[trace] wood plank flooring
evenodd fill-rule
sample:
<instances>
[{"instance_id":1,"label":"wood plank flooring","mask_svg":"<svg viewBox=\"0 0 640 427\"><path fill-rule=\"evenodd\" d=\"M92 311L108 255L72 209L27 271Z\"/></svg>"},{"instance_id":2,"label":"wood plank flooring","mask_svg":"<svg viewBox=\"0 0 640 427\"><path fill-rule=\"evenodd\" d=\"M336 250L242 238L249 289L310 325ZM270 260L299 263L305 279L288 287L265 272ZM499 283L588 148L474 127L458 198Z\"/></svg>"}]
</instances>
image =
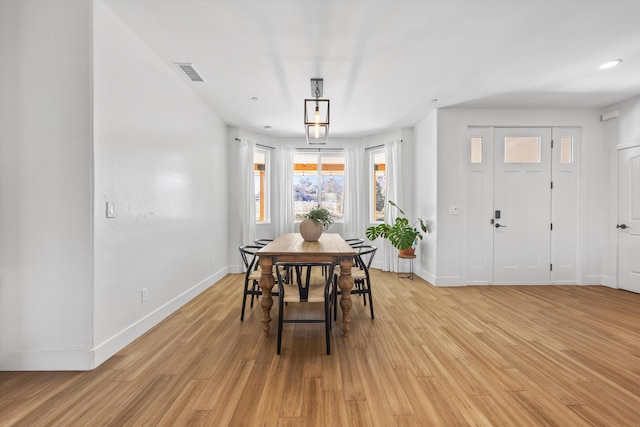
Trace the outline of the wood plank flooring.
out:
<instances>
[{"instance_id":1,"label":"wood plank flooring","mask_svg":"<svg viewBox=\"0 0 640 427\"><path fill-rule=\"evenodd\" d=\"M323 324L285 324L282 355L276 355L277 301L272 312L274 323L270 337L262 334L260 306L248 307L244 323L239 320L243 275L229 275L92 372L0 372L0 426L196 426L628 426L640 426L640 295L602 287L556 286L512 286L436 288L421 280L398 279L394 274L373 270L375 321L360 299L354 299L350 337L343 337L339 323L333 330L331 355L325 355Z\"/></svg>"}]
</instances>

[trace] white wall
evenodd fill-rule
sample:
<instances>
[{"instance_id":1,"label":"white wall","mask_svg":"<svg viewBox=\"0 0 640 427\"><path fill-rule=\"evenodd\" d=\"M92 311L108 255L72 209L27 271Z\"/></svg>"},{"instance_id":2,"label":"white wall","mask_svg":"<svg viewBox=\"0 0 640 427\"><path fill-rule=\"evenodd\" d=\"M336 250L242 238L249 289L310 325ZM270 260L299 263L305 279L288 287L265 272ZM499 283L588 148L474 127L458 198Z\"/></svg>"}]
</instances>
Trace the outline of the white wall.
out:
<instances>
[{"instance_id":1,"label":"white wall","mask_svg":"<svg viewBox=\"0 0 640 427\"><path fill-rule=\"evenodd\" d=\"M606 284L611 278L611 272L602 261L606 232L606 206L608 169L606 151L598 112L590 110L468 109L445 108L439 110L437 122L437 229L436 238L437 252L435 285L466 285L464 251L466 190L464 182L466 158L467 126L575 126L582 127L580 168L579 221L579 241L588 243L581 244L579 284ZM429 145L429 136L423 136L423 132L416 132L416 146ZM460 215L449 215L448 206L460 206Z\"/></svg>"},{"instance_id":2,"label":"white wall","mask_svg":"<svg viewBox=\"0 0 640 427\"><path fill-rule=\"evenodd\" d=\"M631 143L637 143L640 139L640 96L637 96L624 102L606 109L605 111L618 110L620 111L619 119L619 133L620 143L626 144Z\"/></svg>"},{"instance_id":3,"label":"white wall","mask_svg":"<svg viewBox=\"0 0 640 427\"><path fill-rule=\"evenodd\" d=\"M163 63L101 2L81 2L72 0L51 2L33 1L0 2L0 237L0 370L79 370L92 369L226 274L228 263L228 181L226 125L198 99L172 65ZM117 218L105 218L105 201L115 201ZM140 289L148 288L149 301L141 303Z\"/></svg>"},{"instance_id":4,"label":"white wall","mask_svg":"<svg viewBox=\"0 0 640 427\"><path fill-rule=\"evenodd\" d=\"M92 89L91 2L0 1L0 150L0 370L39 369L89 369L91 362L93 297L92 276Z\"/></svg>"},{"instance_id":5,"label":"white wall","mask_svg":"<svg viewBox=\"0 0 640 427\"><path fill-rule=\"evenodd\" d=\"M192 83L183 78L172 64L165 64L101 2L95 4L94 38L95 52L94 84L95 90L95 299L94 332L97 364L103 361L226 274L229 263L227 228L229 223L227 205L228 195L227 126L199 100L188 86ZM115 202L117 218L105 218L106 201ZM148 302L141 302L142 288L148 289Z\"/></svg>"},{"instance_id":6,"label":"white wall","mask_svg":"<svg viewBox=\"0 0 640 427\"><path fill-rule=\"evenodd\" d=\"M437 224L437 208L438 204L437 200L438 152L438 130L437 126L438 110L435 110L415 126L414 131L415 150L412 157L415 164L415 195L417 216L427 220L429 232L420 243L416 252L416 273L429 282L434 283L437 276L437 245L436 247L438 229Z\"/></svg>"}]
</instances>

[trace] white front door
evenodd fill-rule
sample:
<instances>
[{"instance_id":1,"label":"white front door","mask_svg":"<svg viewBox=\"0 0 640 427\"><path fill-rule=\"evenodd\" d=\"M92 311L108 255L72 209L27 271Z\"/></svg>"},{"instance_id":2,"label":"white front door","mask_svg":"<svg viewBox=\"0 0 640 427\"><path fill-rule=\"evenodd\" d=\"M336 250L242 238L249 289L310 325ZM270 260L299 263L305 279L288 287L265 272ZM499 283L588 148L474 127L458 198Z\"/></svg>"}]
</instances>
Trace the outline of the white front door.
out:
<instances>
[{"instance_id":1,"label":"white front door","mask_svg":"<svg viewBox=\"0 0 640 427\"><path fill-rule=\"evenodd\" d=\"M551 264L550 260L551 234L551 128L496 128L494 138L494 216L493 221L494 247L493 282L497 284L544 284L551 282Z\"/></svg>"},{"instance_id":2,"label":"white front door","mask_svg":"<svg viewBox=\"0 0 640 427\"><path fill-rule=\"evenodd\" d=\"M619 150L619 188L618 231L618 288L640 293L640 146Z\"/></svg>"}]
</instances>

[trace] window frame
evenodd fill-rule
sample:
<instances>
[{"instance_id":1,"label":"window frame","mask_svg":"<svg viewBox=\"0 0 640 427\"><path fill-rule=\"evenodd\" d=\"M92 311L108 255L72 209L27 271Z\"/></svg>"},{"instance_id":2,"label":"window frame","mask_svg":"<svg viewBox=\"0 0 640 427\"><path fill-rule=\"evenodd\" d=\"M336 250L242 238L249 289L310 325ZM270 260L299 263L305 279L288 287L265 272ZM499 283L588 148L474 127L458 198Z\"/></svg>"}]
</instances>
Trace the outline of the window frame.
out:
<instances>
[{"instance_id":1,"label":"window frame","mask_svg":"<svg viewBox=\"0 0 640 427\"><path fill-rule=\"evenodd\" d=\"M295 156L302 155L315 156L316 160L315 166L316 164L315 174L317 181L317 196L318 204L322 205L323 193L324 193L323 180L322 157L337 157L342 158L342 171L338 171L343 178L343 181L346 180L346 155L344 150L335 150L309 151L305 149L297 149L295 152L293 168L293 182L295 187L295 177L297 172L301 172L295 168L300 163L296 163ZM343 189L341 207L342 218L334 218L335 223L344 223L344 187ZM294 222L299 224L302 220L295 217L298 213L295 208L295 189L294 192Z\"/></svg>"}]
</instances>

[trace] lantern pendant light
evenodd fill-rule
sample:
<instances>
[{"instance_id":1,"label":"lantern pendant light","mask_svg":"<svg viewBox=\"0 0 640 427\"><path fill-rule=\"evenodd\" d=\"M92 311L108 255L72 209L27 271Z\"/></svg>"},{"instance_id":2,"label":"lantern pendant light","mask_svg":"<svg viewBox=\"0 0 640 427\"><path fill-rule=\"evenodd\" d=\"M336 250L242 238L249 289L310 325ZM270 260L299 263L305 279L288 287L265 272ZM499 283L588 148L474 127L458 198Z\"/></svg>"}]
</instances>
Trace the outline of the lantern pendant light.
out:
<instances>
[{"instance_id":1,"label":"lantern pendant light","mask_svg":"<svg viewBox=\"0 0 640 427\"><path fill-rule=\"evenodd\" d=\"M326 99L321 99L323 92L323 78L311 78L311 93L314 98L305 100L304 112L305 116L305 131L308 145L325 145L328 140L330 100Z\"/></svg>"}]
</instances>

